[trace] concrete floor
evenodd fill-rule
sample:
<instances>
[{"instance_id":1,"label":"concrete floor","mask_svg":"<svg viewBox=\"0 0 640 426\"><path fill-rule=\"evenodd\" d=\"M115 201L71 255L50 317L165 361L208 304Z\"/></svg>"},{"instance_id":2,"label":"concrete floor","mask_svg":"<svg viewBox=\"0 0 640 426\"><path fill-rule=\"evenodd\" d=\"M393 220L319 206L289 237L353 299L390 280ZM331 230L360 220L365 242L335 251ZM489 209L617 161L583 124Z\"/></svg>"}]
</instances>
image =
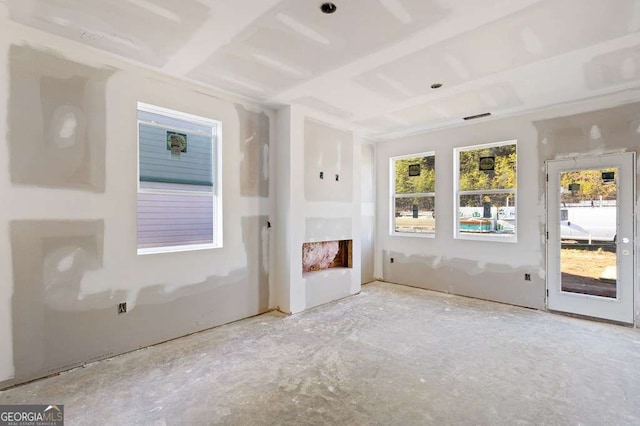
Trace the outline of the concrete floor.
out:
<instances>
[{"instance_id":1,"label":"concrete floor","mask_svg":"<svg viewBox=\"0 0 640 426\"><path fill-rule=\"evenodd\" d=\"M436 424L511 425L520 424L597 425L640 425L640 331L633 329L383 283L365 285L361 294L291 317L270 313L105 361L0 393L0 403L64 403L68 425L125 424L162 425L166 424L293 425L411 425Z\"/></svg>"}]
</instances>

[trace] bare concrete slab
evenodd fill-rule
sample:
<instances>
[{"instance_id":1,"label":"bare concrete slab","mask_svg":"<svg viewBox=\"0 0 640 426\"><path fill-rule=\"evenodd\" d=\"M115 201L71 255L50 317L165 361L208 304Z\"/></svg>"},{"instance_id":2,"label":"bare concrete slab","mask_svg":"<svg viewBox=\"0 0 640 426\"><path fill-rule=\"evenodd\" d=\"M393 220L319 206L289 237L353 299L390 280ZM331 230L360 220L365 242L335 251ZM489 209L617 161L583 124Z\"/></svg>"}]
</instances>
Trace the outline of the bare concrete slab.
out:
<instances>
[{"instance_id":1,"label":"bare concrete slab","mask_svg":"<svg viewBox=\"0 0 640 426\"><path fill-rule=\"evenodd\" d=\"M148 424L303 425L334 424L363 425L472 424L476 425L529 424L569 425L640 424L640 332L634 329L551 314L533 310L384 283L365 285L361 294L289 317L272 312L101 362L0 393L0 403L64 403L68 424Z\"/></svg>"}]
</instances>

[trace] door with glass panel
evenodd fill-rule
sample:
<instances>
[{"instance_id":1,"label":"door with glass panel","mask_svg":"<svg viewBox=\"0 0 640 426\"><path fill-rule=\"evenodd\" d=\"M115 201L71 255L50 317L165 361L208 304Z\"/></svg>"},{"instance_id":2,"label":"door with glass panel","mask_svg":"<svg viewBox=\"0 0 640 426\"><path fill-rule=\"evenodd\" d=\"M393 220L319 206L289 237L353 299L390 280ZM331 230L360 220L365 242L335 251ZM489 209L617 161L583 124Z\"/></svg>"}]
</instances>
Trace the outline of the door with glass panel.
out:
<instances>
[{"instance_id":1,"label":"door with glass panel","mask_svg":"<svg viewBox=\"0 0 640 426\"><path fill-rule=\"evenodd\" d=\"M635 152L611 155L551 161L547 162L547 259L548 271L547 290L548 294L547 305L550 310L570 313L627 323L634 323L634 205L635 181Z\"/></svg>"}]
</instances>

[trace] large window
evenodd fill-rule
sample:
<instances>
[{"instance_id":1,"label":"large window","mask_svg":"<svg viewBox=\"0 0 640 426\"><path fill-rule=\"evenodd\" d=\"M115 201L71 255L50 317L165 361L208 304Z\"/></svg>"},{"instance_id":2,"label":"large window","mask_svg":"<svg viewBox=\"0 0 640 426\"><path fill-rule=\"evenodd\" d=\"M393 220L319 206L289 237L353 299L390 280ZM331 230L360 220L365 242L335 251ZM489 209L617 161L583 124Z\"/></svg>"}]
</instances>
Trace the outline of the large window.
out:
<instances>
[{"instance_id":1,"label":"large window","mask_svg":"<svg viewBox=\"0 0 640 426\"><path fill-rule=\"evenodd\" d=\"M220 204L220 172L218 151L220 130L220 123L209 119L145 104L138 102L138 138L139 180L137 200L137 240L138 254L142 254L219 247L222 243Z\"/></svg>"},{"instance_id":2,"label":"large window","mask_svg":"<svg viewBox=\"0 0 640 426\"><path fill-rule=\"evenodd\" d=\"M517 233L516 220L516 200L517 178L516 168L517 160L517 148L516 140L455 149L454 155L456 164L455 168L456 202L455 238L480 239L515 242Z\"/></svg>"},{"instance_id":3,"label":"large window","mask_svg":"<svg viewBox=\"0 0 640 426\"><path fill-rule=\"evenodd\" d=\"M426 236L435 236L435 154L431 152L391 158L392 208L392 224L391 233L397 235Z\"/></svg>"}]
</instances>

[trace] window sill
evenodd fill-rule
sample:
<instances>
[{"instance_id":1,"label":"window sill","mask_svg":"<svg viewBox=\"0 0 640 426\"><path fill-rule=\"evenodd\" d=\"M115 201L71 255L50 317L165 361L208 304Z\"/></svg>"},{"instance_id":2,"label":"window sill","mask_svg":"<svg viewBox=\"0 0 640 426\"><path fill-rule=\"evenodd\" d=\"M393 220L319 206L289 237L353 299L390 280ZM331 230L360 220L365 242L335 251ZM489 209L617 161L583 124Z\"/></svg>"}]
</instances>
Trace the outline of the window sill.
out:
<instances>
[{"instance_id":1,"label":"window sill","mask_svg":"<svg viewBox=\"0 0 640 426\"><path fill-rule=\"evenodd\" d=\"M515 235L493 234L479 234L475 235L471 234L457 234L459 235L454 235L454 239L459 240L470 240L492 242L517 243L517 238Z\"/></svg>"},{"instance_id":2,"label":"window sill","mask_svg":"<svg viewBox=\"0 0 640 426\"><path fill-rule=\"evenodd\" d=\"M392 232L391 231L390 236L395 237L409 237L424 238L428 238L432 239L435 238L435 233L410 233L396 232Z\"/></svg>"},{"instance_id":3,"label":"window sill","mask_svg":"<svg viewBox=\"0 0 640 426\"><path fill-rule=\"evenodd\" d=\"M143 248L137 250L137 254L140 255L158 254L165 253L173 253L178 252L195 251L222 248L222 244L196 244L192 245L173 246L165 247Z\"/></svg>"}]
</instances>

